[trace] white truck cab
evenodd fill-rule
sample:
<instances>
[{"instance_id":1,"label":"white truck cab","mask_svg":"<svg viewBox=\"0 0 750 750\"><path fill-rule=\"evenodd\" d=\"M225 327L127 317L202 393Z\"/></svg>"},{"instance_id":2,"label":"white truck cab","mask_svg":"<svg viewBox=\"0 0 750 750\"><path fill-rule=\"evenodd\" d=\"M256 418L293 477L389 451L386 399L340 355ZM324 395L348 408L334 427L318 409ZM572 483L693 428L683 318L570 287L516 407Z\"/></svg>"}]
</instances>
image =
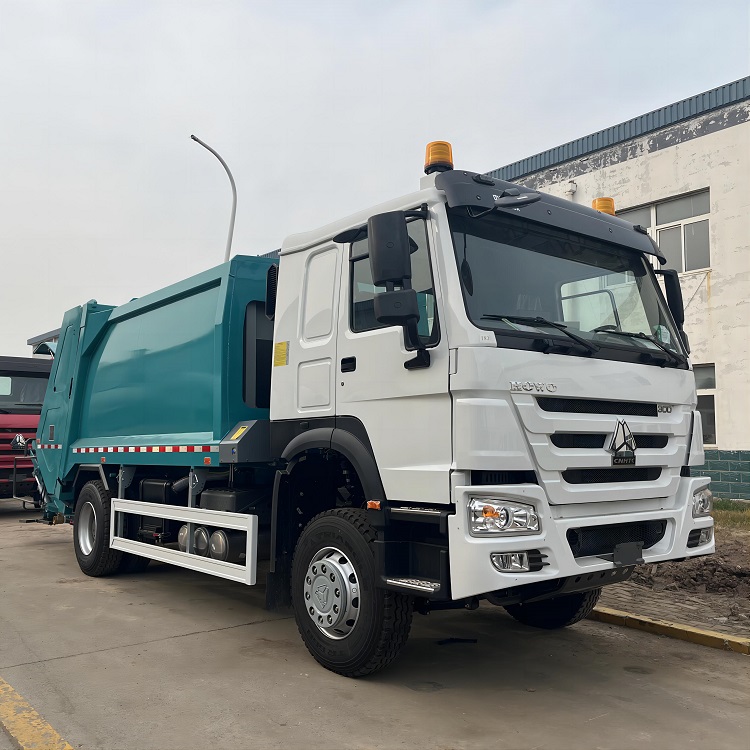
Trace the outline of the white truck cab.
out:
<instances>
[{"instance_id":1,"label":"white truck cab","mask_svg":"<svg viewBox=\"0 0 750 750\"><path fill-rule=\"evenodd\" d=\"M339 455L344 465L342 509L353 494L375 532L376 585L389 593L415 597L418 608L473 605L480 597L504 606L521 621L545 627L565 626L589 613L603 585L628 578L635 565L708 554L714 551L708 477L690 477L690 467L703 464L702 436L676 274L655 270L664 258L644 230L614 216L481 175L451 169L445 143L430 147L420 190L317 230L288 238L281 250L275 311L271 411L272 451L290 460L324 461ZM301 603L297 620L314 626L334 645L343 641L320 620L321 608ZM300 512L296 496L316 491L307 481L292 490L287 513ZM669 306L657 280L663 275Z\"/></svg>"}]
</instances>

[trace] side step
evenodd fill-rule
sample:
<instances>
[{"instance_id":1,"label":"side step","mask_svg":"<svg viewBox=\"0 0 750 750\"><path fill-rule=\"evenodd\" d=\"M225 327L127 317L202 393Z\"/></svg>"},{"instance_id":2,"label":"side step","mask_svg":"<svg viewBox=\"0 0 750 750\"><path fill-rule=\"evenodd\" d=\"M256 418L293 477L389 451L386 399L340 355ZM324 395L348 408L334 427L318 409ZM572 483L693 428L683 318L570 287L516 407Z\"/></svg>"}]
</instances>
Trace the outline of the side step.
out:
<instances>
[{"instance_id":1,"label":"side step","mask_svg":"<svg viewBox=\"0 0 750 750\"><path fill-rule=\"evenodd\" d=\"M387 578L386 581L389 587L396 588L407 589L411 592L420 592L428 594L435 594L439 592L441 588L440 582L411 578Z\"/></svg>"},{"instance_id":2,"label":"side step","mask_svg":"<svg viewBox=\"0 0 750 750\"><path fill-rule=\"evenodd\" d=\"M255 585L257 572L258 516L182 506L163 505L149 502L113 498L111 504L110 547L119 550L249 585ZM201 525L215 528L236 530L246 532L247 540L245 564L236 564L125 538L117 532L125 526L120 523L125 514L170 519L191 525L189 537L192 538L192 525Z\"/></svg>"}]
</instances>

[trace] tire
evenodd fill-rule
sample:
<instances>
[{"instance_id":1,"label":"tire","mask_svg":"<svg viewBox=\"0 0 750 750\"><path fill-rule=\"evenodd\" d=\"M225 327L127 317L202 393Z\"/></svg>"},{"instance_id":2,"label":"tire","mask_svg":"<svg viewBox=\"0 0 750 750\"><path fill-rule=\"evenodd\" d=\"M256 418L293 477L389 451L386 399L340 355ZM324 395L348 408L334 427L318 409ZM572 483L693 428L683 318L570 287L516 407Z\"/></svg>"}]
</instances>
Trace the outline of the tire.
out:
<instances>
[{"instance_id":1,"label":"tire","mask_svg":"<svg viewBox=\"0 0 750 750\"><path fill-rule=\"evenodd\" d=\"M553 598L535 602L510 605L505 607L506 611L518 621L526 625L546 629L558 629L574 624L587 617L594 608L601 594L601 587L587 591L572 593Z\"/></svg>"},{"instance_id":2,"label":"tire","mask_svg":"<svg viewBox=\"0 0 750 750\"><path fill-rule=\"evenodd\" d=\"M294 554L291 585L292 603L299 632L309 652L321 665L334 672L349 677L361 677L378 671L394 660L408 639L412 616L412 598L376 587L376 570L373 549L376 533L367 521L365 511L353 509L336 509L320 514L310 521L299 538Z\"/></svg>"},{"instance_id":3,"label":"tire","mask_svg":"<svg viewBox=\"0 0 750 750\"><path fill-rule=\"evenodd\" d=\"M123 551L109 549L110 512L110 496L104 484L98 480L86 482L79 494L74 515L74 547L79 566L85 574L94 577L111 575L119 570L123 557Z\"/></svg>"}]
</instances>

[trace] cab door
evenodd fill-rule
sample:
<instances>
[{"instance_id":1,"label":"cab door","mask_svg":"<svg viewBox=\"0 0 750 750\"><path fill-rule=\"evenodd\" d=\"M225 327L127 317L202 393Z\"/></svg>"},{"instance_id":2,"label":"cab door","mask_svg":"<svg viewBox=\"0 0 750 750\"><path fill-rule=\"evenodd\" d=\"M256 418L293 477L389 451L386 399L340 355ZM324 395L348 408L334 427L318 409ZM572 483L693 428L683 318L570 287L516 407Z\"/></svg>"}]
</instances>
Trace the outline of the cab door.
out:
<instances>
[{"instance_id":1,"label":"cab door","mask_svg":"<svg viewBox=\"0 0 750 750\"><path fill-rule=\"evenodd\" d=\"M418 326L420 338L430 352L430 367L407 370L404 365L415 357L416 352L407 350L401 326L384 326L375 320L373 299L380 290L373 285L366 232L345 247L345 262L342 269L341 299L338 337L337 417L351 416L361 421L369 439L388 501L446 503L450 501L449 476L452 459L448 344L440 325L441 307L438 281L433 272L437 264L431 261L432 232L430 222L416 217L408 222L408 232L412 241L412 286L417 292L420 314Z\"/></svg>"}]
</instances>

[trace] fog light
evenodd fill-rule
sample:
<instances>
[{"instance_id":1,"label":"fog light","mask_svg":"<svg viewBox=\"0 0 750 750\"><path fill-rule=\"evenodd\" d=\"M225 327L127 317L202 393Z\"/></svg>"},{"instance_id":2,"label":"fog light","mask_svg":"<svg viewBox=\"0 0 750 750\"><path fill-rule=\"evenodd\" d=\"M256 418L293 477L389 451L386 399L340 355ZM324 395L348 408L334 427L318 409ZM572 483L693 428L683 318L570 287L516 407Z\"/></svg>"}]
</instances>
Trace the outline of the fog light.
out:
<instances>
[{"instance_id":1,"label":"fog light","mask_svg":"<svg viewBox=\"0 0 750 750\"><path fill-rule=\"evenodd\" d=\"M500 534L522 534L537 533L540 529L540 520L533 506L509 500L502 500L494 498L475 497L470 499L468 506L470 534L474 536L484 536Z\"/></svg>"},{"instance_id":2,"label":"fog light","mask_svg":"<svg viewBox=\"0 0 750 750\"><path fill-rule=\"evenodd\" d=\"M493 566L501 572L526 572L530 571L528 552L514 552L512 553L493 553L490 555Z\"/></svg>"},{"instance_id":3,"label":"fog light","mask_svg":"<svg viewBox=\"0 0 750 750\"><path fill-rule=\"evenodd\" d=\"M693 503L692 514L694 518L709 515L713 506L713 496L709 489L701 489L693 495Z\"/></svg>"},{"instance_id":4,"label":"fog light","mask_svg":"<svg viewBox=\"0 0 750 750\"><path fill-rule=\"evenodd\" d=\"M698 545L702 545L707 544L712 541L713 535L713 527L708 527L700 530Z\"/></svg>"}]
</instances>

